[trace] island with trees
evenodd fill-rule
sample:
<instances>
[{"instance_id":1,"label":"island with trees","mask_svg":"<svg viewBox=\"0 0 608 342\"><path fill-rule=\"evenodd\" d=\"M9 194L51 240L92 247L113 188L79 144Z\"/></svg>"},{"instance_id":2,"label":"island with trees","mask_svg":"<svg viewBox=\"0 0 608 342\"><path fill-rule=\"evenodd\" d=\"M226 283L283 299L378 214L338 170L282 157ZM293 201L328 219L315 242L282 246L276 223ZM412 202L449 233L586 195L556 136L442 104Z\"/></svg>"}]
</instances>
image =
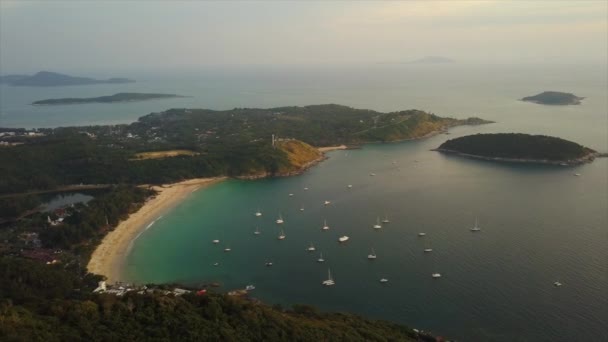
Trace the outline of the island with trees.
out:
<instances>
[{"instance_id":1,"label":"island with trees","mask_svg":"<svg viewBox=\"0 0 608 342\"><path fill-rule=\"evenodd\" d=\"M172 94L148 93L117 93L113 95L87 98L63 98L39 100L32 103L32 105L59 105L76 104L99 103L129 102L151 100L155 99L176 98L185 97L180 95Z\"/></svg>"},{"instance_id":2,"label":"island with trees","mask_svg":"<svg viewBox=\"0 0 608 342\"><path fill-rule=\"evenodd\" d=\"M48 86L64 86L81 85L104 84L114 84L131 83L136 81L125 78L113 78L102 80L85 77L76 77L60 73L45 71L41 71L33 75L10 75L0 76L0 83L4 83L13 86L39 86L43 87Z\"/></svg>"},{"instance_id":3,"label":"island with trees","mask_svg":"<svg viewBox=\"0 0 608 342\"><path fill-rule=\"evenodd\" d=\"M545 91L541 93L533 96L525 97L521 99L522 101L535 103L539 104L550 105L579 105L584 98L585 97L579 97L571 93L560 92L554 91Z\"/></svg>"},{"instance_id":4,"label":"island with trees","mask_svg":"<svg viewBox=\"0 0 608 342\"><path fill-rule=\"evenodd\" d=\"M570 141L559 138L542 135L533 135L518 133L498 133L494 134L479 134L466 136L448 140L439 146L436 151L480 159L496 161L564 165L575 165L593 161L600 154L591 149Z\"/></svg>"}]
</instances>

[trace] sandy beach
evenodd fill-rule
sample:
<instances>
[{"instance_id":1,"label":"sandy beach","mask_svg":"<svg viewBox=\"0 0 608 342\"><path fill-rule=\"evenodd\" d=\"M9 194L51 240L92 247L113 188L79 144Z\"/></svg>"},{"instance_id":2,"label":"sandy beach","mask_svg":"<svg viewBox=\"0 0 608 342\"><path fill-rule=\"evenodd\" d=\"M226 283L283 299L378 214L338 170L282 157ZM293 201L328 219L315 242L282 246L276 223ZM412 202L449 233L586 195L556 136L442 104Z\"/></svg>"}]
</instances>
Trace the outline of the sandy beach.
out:
<instances>
[{"instance_id":1,"label":"sandy beach","mask_svg":"<svg viewBox=\"0 0 608 342\"><path fill-rule=\"evenodd\" d=\"M128 252L131 242L152 223L167 211L179 203L192 193L200 188L227 179L224 177L218 177L216 178L207 178L193 179L177 183L161 186L152 187L159 192L155 197L151 198L136 212L132 214L124 221L120 222L116 228L104 237L101 243L94 252L87 266L89 272L106 276L109 284L120 280L122 265Z\"/></svg>"},{"instance_id":2,"label":"sandy beach","mask_svg":"<svg viewBox=\"0 0 608 342\"><path fill-rule=\"evenodd\" d=\"M340 145L338 146L332 146L324 147L320 147L317 149L321 152L327 152L335 150L344 150L348 148L346 145Z\"/></svg>"}]
</instances>

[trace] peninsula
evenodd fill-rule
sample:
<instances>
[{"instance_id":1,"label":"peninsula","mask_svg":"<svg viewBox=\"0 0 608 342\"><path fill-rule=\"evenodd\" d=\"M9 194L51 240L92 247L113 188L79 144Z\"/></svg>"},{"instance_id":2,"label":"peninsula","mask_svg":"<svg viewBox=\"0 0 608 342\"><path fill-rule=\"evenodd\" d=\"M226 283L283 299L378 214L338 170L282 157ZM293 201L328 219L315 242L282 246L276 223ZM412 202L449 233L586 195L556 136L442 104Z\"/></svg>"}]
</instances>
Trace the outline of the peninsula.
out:
<instances>
[{"instance_id":1,"label":"peninsula","mask_svg":"<svg viewBox=\"0 0 608 342\"><path fill-rule=\"evenodd\" d=\"M579 105L584 98L585 97L579 97L571 93L560 92L554 91L545 91L541 93L533 96L525 97L521 99L522 101L535 103L539 104L550 105Z\"/></svg>"},{"instance_id":2,"label":"peninsula","mask_svg":"<svg viewBox=\"0 0 608 342\"><path fill-rule=\"evenodd\" d=\"M479 134L466 136L448 140L439 146L436 151L455 154L467 157L494 161L566 165L574 165L592 161L600 155L593 150L570 141L559 138L541 135L533 135L517 133L498 133L496 134Z\"/></svg>"},{"instance_id":3,"label":"peninsula","mask_svg":"<svg viewBox=\"0 0 608 342\"><path fill-rule=\"evenodd\" d=\"M124 78L113 78L102 80L85 77L76 77L64 74L46 71L41 71L33 75L10 75L0 76L0 83L5 83L12 86L62 86L81 85L104 84L112 84L131 83L136 81Z\"/></svg>"},{"instance_id":4,"label":"peninsula","mask_svg":"<svg viewBox=\"0 0 608 342\"><path fill-rule=\"evenodd\" d=\"M113 95L87 98L63 98L39 100L32 103L32 105L59 105L76 104L99 103L130 102L158 99L171 98L179 98L184 96L173 94L142 93L118 93Z\"/></svg>"}]
</instances>

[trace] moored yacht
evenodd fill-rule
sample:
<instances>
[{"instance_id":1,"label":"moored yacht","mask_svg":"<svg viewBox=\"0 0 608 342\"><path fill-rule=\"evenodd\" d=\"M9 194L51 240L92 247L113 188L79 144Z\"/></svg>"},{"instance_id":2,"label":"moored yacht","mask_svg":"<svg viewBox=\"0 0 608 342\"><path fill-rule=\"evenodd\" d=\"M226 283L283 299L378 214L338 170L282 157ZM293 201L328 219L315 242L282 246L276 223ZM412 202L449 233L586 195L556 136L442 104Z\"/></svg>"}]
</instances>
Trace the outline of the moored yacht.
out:
<instances>
[{"instance_id":1,"label":"moored yacht","mask_svg":"<svg viewBox=\"0 0 608 342\"><path fill-rule=\"evenodd\" d=\"M330 270L328 268L328 279L322 282L323 285L327 286L331 286L335 285L335 282L332 277L331 274Z\"/></svg>"},{"instance_id":2,"label":"moored yacht","mask_svg":"<svg viewBox=\"0 0 608 342\"><path fill-rule=\"evenodd\" d=\"M327 224L326 220L324 220L324 224L322 228L322 230L329 230L330 228Z\"/></svg>"},{"instance_id":3,"label":"moored yacht","mask_svg":"<svg viewBox=\"0 0 608 342\"><path fill-rule=\"evenodd\" d=\"M380 220L378 216L376 224L374 225L373 226L374 229L381 229L382 227L380 223Z\"/></svg>"},{"instance_id":4,"label":"moored yacht","mask_svg":"<svg viewBox=\"0 0 608 342\"><path fill-rule=\"evenodd\" d=\"M473 232L477 232L482 230L481 229L478 225L478 220L476 217L474 228L473 226L470 230Z\"/></svg>"},{"instance_id":5,"label":"moored yacht","mask_svg":"<svg viewBox=\"0 0 608 342\"><path fill-rule=\"evenodd\" d=\"M371 250L370 254L368 254L367 258L371 260L376 259L377 257L373 248L371 248Z\"/></svg>"}]
</instances>

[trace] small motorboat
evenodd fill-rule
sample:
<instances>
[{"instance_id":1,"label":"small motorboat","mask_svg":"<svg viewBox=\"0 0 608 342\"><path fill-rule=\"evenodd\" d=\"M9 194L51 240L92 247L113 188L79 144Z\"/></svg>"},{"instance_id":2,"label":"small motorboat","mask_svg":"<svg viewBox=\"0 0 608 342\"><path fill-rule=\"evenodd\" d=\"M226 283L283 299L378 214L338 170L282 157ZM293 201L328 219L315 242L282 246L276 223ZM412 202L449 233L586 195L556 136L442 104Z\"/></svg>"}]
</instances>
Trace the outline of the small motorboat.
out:
<instances>
[{"instance_id":1,"label":"small motorboat","mask_svg":"<svg viewBox=\"0 0 608 342\"><path fill-rule=\"evenodd\" d=\"M379 283L387 283L388 281L389 280L385 278L381 278L379 281L381 282Z\"/></svg>"},{"instance_id":2,"label":"small motorboat","mask_svg":"<svg viewBox=\"0 0 608 342\"><path fill-rule=\"evenodd\" d=\"M433 273L432 276L432 278L440 278L441 276L441 274L439 273Z\"/></svg>"},{"instance_id":3,"label":"small motorboat","mask_svg":"<svg viewBox=\"0 0 608 342\"><path fill-rule=\"evenodd\" d=\"M255 290L255 286L253 285L247 285L245 288L246 292L247 291Z\"/></svg>"},{"instance_id":4,"label":"small motorboat","mask_svg":"<svg viewBox=\"0 0 608 342\"><path fill-rule=\"evenodd\" d=\"M341 243L343 243L349 240L349 237L347 236L343 236L339 237L338 241Z\"/></svg>"}]
</instances>

